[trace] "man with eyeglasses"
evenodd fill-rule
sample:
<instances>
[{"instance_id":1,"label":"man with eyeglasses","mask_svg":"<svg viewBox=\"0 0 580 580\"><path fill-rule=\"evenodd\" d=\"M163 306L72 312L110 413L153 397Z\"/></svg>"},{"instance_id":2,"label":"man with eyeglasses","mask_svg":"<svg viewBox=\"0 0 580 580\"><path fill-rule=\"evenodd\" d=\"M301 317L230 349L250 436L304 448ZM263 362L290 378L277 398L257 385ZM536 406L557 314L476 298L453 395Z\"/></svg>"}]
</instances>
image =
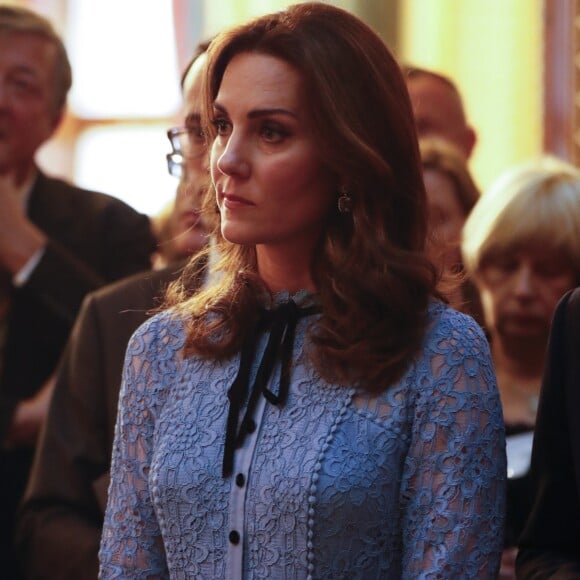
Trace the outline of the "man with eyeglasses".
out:
<instances>
[{"instance_id":1,"label":"man with eyeglasses","mask_svg":"<svg viewBox=\"0 0 580 580\"><path fill-rule=\"evenodd\" d=\"M84 302L59 370L47 421L40 440L34 466L19 517L17 536L17 555L28 578L49 577L53 580L96 580L98 572L98 550L107 495L109 470L124 354L130 336L158 304L166 285L178 276L181 265L175 264L163 270L138 275L89 295ZM176 207L185 199L199 220L198 205L207 177L206 145L200 127L200 113L201 78L207 45L201 45L187 69L182 80L185 110L185 126L168 132L173 151L168 156L168 168L173 175L180 177ZM202 245L206 239L204 235L198 240ZM191 254L201 248L191 247Z\"/></svg>"},{"instance_id":2,"label":"man with eyeglasses","mask_svg":"<svg viewBox=\"0 0 580 580\"><path fill-rule=\"evenodd\" d=\"M176 262L187 259L195 250L205 245L207 235L199 207L192 203L192 199L198 199L207 170L197 161L202 160L206 153L205 136L201 128L199 116L195 114L187 117L184 126L168 130L167 135L172 145L172 152L167 154L168 172L180 180L175 197L171 205L153 219L153 227L158 243L158 250L153 258L153 268L159 269ZM189 160L185 165L183 159Z\"/></svg>"}]
</instances>

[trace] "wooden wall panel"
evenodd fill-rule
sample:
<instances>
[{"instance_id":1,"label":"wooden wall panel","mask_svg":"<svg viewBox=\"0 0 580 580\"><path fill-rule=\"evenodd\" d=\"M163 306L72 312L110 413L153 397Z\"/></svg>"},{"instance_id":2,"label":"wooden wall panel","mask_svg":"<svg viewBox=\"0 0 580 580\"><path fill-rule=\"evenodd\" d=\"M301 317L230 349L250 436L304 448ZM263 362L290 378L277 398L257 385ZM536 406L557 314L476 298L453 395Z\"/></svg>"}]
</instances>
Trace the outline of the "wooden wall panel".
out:
<instances>
[{"instance_id":1,"label":"wooden wall panel","mask_svg":"<svg viewBox=\"0 0 580 580\"><path fill-rule=\"evenodd\" d=\"M544 51L544 149L580 167L580 0L544 0L544 36L545 42Z\"/></svg>"}]
</instances>

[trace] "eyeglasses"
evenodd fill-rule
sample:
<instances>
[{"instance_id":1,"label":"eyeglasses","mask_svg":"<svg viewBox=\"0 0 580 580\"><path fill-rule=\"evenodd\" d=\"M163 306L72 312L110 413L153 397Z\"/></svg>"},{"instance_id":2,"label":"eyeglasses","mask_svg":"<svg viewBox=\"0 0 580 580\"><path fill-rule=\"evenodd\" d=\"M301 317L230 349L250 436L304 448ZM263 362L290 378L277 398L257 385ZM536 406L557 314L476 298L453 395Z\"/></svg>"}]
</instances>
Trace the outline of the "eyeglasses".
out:
<instances>
[{"instance_id":1,"label":"eyeglasses","mask_svg":"<svg viewBox=\"0 0 580 580\"><path fill-rule=\"evenodd\" d=\"M172 128L167 131L167 136L171 144L173 152L178 154L187 159L193 159L198 158L206 153L207 147L205 135L200 126L194 127L176 127Z\"/></svg>"},{"instance_id":2,"label":"eyeglasses","mask_svg":"<svg viewBox=\"0 0 580 580\"><path fill-rule=\"evenodd\" d=\"M177 153L170 153L166 155L167 165L168 171L171 176L181 179L184 173L183 169L184 161L183 157Z\"/></svg>"},{"instance_id":3,"label":"eyeglasses","mask_svg":"<svg viewBox=\"0 0 580 580\"><path fill-rule=\"evenodd\" d=\"M171 144L172 152L166 155L168 171L173 177L182 178L184 171L184 162L188 159L197 159L205 154L207 150L205 135L200 126L193 127L176 127L172 128L167 131L167 136Z\"/></svg>"}]
</instances>

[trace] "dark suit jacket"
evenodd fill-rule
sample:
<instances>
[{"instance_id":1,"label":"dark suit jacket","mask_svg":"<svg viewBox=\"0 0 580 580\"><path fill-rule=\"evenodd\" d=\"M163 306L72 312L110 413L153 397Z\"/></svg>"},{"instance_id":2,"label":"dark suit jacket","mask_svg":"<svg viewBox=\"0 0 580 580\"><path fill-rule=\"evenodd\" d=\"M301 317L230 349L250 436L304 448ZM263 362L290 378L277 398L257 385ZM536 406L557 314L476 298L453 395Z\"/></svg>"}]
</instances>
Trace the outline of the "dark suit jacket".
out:
<instances>
[{"instance_id":1,"label":"dark suit jacket","mask_svg":"<svg viewBox=\"0 0 580 580\"><path fill-rule=\"evenodd\" d=\"M176 277L179 267L135 276L90 294L85 300L61 363L47 422L43 431L19 520L17 538L18 554L25 566L29 578L46 578L46 571L51 570L50 580L80 580L97 578L98 562L97 557L108 487L108 479L122 369L126 347L131 335L147 317L167 283Z\"/></svg>"},{"instance_id":2,"label":"dark suit jacket","mask_svg":"<svg viewBox=\"0 0 580 580\"><path fill-rule=\"evenodd\" d=\"M79 189L63 181L50 178L40 173L31 193L28 209L29 218L48 236L49 241L42 259L24 286L13 291L3 372L0 378L0 442L4 437L15 406L19 401L33 395L53 373L83 298L89 292L105 284L137 272L150 269L155 243L148 218L117 199L103 194Z\"/></svg>"},{"instance_id":3,"label":"dark suit jacket","mask_svg":"<svg viewBox=\"0 0 580 580\"><path fill-rule=\"evenodd\" d=\"M117 199L103 194L80 189L60 180L49 178L40 172L32 191L28 207L29 218L50 238L43 257L24 286L13 289L0 385L0 510L2 522L0 529L0 570L9 577L12 572L5 570L10 566L14 511L24 491L33 453L31 448L8 450L1 447L17 403L34 395L54 372L82 300L86 293L116 279L150 268L150 257L155 245L148 218Z\"/></svg>"},{"instance_id":4,"label":"dark suit jacket","mask_svg":"<svg viewBox=\"0 0 580 580\"><path fill-rule=\"evenodd\" d=\"M534 482L534 500L533 507L520 540L520 549L517 562L517 577L521 579L580 579L580 288L563 296L555 312L550 338L548 361L542 387L534 439L532 459L532 475Z\"/></svg>"}]
</instances>

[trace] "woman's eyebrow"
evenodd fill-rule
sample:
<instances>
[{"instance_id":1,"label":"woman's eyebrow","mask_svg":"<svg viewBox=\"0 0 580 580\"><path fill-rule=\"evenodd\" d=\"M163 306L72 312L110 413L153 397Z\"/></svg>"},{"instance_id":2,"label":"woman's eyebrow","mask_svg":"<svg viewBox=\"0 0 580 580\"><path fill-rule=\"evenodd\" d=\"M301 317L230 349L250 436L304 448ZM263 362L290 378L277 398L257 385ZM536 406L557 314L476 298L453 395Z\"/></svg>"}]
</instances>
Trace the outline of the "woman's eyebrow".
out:
<instances>
[{"instance_id":1,"label":"woman's eyebrow","mask_svg":"<svg viewBox=\"0 0 580 580\"><path fill-rule=\"evenodd\" d=\"M271 108L265 108L255 109L248 112L247 117L251 119L264 116L272 115L276 114L289 116L295 119L299 117L292 111L288 109L279 107L273 107ZM226 108L218 102L216 100L213 104L214 109L218 110L219 112L227 114Z\"/></svg>"}]
</instances>

